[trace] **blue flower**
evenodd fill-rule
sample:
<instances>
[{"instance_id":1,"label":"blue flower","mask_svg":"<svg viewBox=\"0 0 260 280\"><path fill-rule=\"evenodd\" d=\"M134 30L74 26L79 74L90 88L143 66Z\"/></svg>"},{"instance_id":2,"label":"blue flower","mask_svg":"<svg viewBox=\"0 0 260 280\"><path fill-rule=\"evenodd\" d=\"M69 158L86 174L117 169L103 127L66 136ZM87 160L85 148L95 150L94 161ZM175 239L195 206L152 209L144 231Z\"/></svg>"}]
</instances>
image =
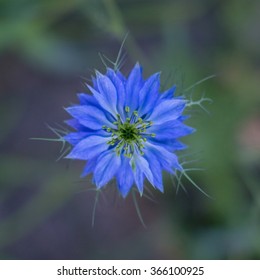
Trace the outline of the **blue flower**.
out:
<instances>
[{"instance_id":1,"label":"blue flower","mask_svg":"<svg viewBox=\"0 0 260 280\"><path fill-rule=\"evenodd\" d=\"M174 97L175 86L160 94L160 73L156 73L147 79L143 79L141 66L137 63L130 73L128 77L123 76L120 71L108 68L105 76L97 71L92 87L87 85L92 95L82 93L77 95L81 104L66 108L66 110L73 118L65 122L77 131L64 135L64 140L74 146L66 158L87 161L82 176L93 173L93 182L99 188L105 186L111 179L115 177L119 191L123 197L126 197L132 187L136 185L140 194L143 193L145 177L152 186L163 192L162 170L173 174L177 170L183 170L174 151L186 148L184 144L180 143L177 139L191 133L195 130L184 124L185 116L182 115L187 101L180 97Z\"/></svg>"}]
</instances>

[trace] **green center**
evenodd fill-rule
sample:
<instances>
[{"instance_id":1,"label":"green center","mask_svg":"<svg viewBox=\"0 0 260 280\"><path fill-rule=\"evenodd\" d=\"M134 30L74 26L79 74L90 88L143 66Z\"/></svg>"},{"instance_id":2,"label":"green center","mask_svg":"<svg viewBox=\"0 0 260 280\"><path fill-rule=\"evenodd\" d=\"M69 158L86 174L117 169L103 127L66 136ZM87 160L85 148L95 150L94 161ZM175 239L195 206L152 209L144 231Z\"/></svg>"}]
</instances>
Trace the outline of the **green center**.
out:
<instances>
[{"instance_id":1,"label":"green center","mask_svg":"<svg viewBox=\"0 0 260 280\"><path fill-rule=\"evenodd\" d=\"M152 121L146 121L139 117L137 111L134 111L131 115L129 107L126 107L125 110L127 116L124 122L123 122L120 116L121 115L117 115L117 121L112 123L117 127L113 128L105 126L101 127L107 132L111 133L111 137L107 144L114 147L117 155L123 154L125 156L131 158L134 153L137 152L142 155L144 154L143 150L144 146L144 142L146 142L148 137L155 137L155 134L150 134L145 131L152 125Z\"/></svg>"},{"instance_id":2,"label":"green center","mask_svg":"<svg viewBox=\"0 0 260 280\"><path fill-rule=\"evenodd\" d=\"M123 139L124 139L125 142L130 143L135 140L138 139L139 135L139 132L135 125L136 124L125 123L123 124L122 124L118 131L118 136Z\"/></svg>"}]
</instances>

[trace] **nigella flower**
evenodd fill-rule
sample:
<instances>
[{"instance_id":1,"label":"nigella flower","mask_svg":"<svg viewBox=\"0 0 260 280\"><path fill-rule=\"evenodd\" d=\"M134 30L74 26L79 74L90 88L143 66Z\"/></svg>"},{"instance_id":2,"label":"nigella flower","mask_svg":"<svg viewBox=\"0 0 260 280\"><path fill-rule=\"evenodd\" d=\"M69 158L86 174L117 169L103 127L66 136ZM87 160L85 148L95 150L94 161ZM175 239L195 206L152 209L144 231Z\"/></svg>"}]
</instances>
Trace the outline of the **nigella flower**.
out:
<instances>
[{"instance_id":1,"label":"nigella flower","mask_svg":"<svg viewBox=\"0 0 260 280\"><path fill-rule=\"evenodd\" d=\"M123 76L120 71L108 68L105 75L98 72L93 80L93 86L87 85L92 95L82 93L78 95L80 104L66 108L67 111L73 118L65 122L77 131L68 134L63 137L65 141L69 142L73 147L66 158L87 161L82 176L93 173L93 181L97 188L103 188L111 179L115 178L118 189L124 198L135 184L141 196L144 189L144 182L146 178L153 187L163 192L162 170L172 173L182 169L175 152L186 147L176 139L194 132L194 130L183 123L185 118L182 114L186 105L186 100L180 97L174 97L175 86L160 94L160 73L156 73L145 80L142 76L142 69L138 62L127 77Z\"/></svg>"}]
</instances>

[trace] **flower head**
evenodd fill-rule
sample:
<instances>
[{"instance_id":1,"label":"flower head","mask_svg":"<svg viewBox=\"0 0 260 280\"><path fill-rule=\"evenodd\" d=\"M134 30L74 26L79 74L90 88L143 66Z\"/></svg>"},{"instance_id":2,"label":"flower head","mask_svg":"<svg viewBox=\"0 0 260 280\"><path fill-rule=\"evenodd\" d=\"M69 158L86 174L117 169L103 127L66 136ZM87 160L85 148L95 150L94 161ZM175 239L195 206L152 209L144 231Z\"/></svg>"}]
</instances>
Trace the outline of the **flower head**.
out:
<instances>
[{"instance_id":1,"label":"flower head","mask_svg":"<svg viewBox=\"0 0 260 280\"><path fill-rule=\"evenodd\" d=\"M183 122L185 118L182 114L187 101L179 97L174 97L175 86L160 94L160 74L156 73L145 80L142 76L142 69L138 62L127 77L123 76L120 71L108 68L105 75L98 72L93 80L93 87L87 85L92 95L82 93L78 95L80 104L65 109L73 118L65 122L77 131L64 135L64 140L70 143L73 147L71 151L65 158L87 160L82 176L93 173L93 181L98 188L104 187L115 176L119 192L125 197L135 183L141 195L143 191L145 178L156 188L163 192L162 170L173 173L177 170L182 170L175 152L186 147L176 139L189 134L195 130L187 126Z\"/></svg>"}]
</instances>

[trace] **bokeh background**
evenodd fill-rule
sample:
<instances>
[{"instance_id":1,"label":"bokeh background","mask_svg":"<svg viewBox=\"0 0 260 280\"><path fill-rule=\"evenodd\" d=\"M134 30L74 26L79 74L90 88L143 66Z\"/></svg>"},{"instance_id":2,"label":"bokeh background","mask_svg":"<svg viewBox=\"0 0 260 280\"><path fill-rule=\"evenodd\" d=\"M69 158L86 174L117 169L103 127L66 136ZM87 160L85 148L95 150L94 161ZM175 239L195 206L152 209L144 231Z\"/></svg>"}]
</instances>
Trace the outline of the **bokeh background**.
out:
<instances>
[{"instance_id":1,"label":"bokeh background","mask_svg":"<svg viewBox=\"0 0 260 280\"><path fill-rule=\"evenodd\" d=\"M258 259L260 255L260 34L260 1L213 0L68 0L0 0L0 220L0 259ZM137 201L147 228L141 224L131 197L124 200L117 197L114 183L108 186L98 201L95 213L95 224L92 228L92 216L96 193L87 189L93 188L90 178L79 180L83 162L56 161L60 154L61 143L29 140L33 137L52 138L56 136L44 125L56 126L69 117L62 108L77 102L76 93L85 91L84 82L89 79L94 69L105 71L99 56L99 52L114 60L124 37L129 32L124 48L126 59L122 69L126 75L137 59L143 66L146 77L154 72L162 71L163 87L176 83L180 95L188 87L211 75L216 76L188 90L187 95L197 101L204 94L214 102L203 103L209 114L198 106L193 106L188 123L197 129L196 133L183 140L190 146L181 155L187 169L199 168L188 172L191 178L213 198L208 198L199 191L186 179L181 180L187 191L181 189L177 192L173 182L168 176L164 177L166 188L165 193L153 192L154 202L145 197Z\"/></svg>"}]
</instances>

